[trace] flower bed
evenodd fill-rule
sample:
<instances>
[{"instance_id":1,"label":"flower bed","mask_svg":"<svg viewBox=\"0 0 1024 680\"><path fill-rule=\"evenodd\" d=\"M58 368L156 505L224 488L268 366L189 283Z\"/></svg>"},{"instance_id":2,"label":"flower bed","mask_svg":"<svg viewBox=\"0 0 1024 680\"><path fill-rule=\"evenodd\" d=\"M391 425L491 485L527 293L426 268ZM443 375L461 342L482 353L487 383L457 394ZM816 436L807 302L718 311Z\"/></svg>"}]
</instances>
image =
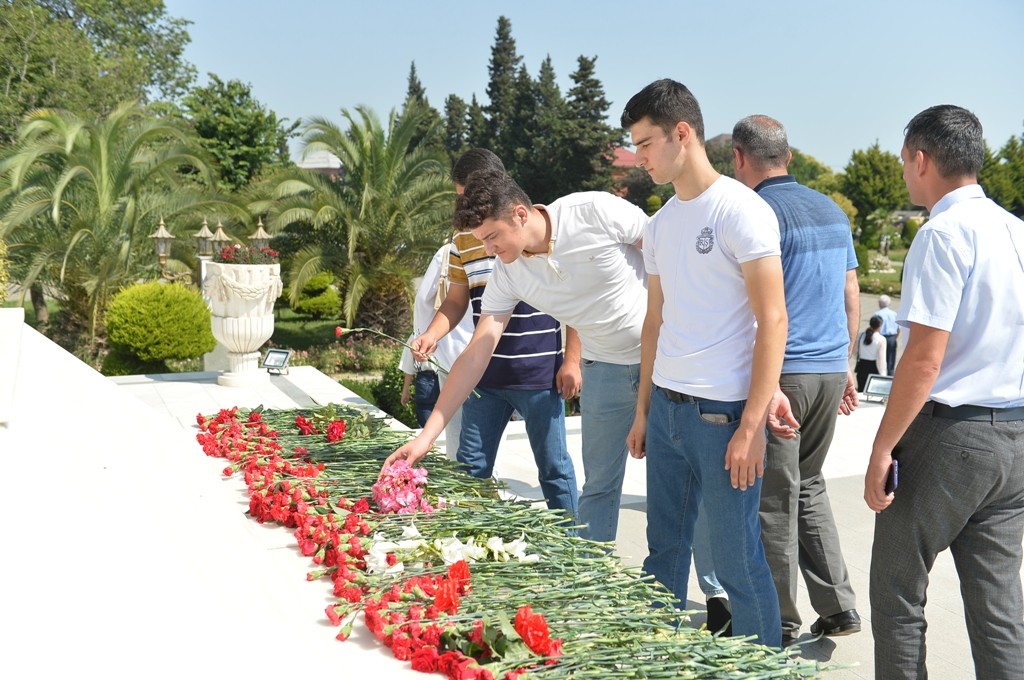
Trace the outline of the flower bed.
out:
<instances>
[{"instance_id":1,"label":"flower bed","mask_svg":"<svg viewBox=\"0 0 1024 680\"><path fill-rule=\"evenodd\" d=\"M337 601L323 613L339 629L338 640L346 640L362 612L364 625L401 660L409 662L415 670L458 678L566 677L721 678L807 677L819 671L818 665L741 639L724 639L682 624L671 595L637 569L625 568L603 545L577 538L561 513L499 498L495 481L471 478L440 454L429 458L429 468L409 468L404 462L381 474L381 463L409 434L389 430L382 421L353 406L331 405L317 411L225 410L213 417L198 416L200 444L208 455L226 458L225 475L243 475L249 494L249 514L259 522L274 522L292 529L300 550L315 564L307 580L330 582Z\"/></svg>"}]
</instances>

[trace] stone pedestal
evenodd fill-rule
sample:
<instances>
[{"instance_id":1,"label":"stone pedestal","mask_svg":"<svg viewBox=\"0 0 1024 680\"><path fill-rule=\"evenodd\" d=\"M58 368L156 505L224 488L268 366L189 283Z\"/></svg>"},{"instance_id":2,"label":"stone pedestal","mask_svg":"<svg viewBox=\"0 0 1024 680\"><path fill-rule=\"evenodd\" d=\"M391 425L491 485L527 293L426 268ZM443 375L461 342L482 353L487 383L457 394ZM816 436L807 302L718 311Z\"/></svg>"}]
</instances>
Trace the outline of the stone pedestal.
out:
<instances>
[{"instance_id":1,"label":"stone pedestal","mask_svg":"<svg viewBox=\"0 0 1024 680\"><path fill-rule=\"evenodd\" d=\"M228 370L218 377L218 384L226 386L246 386L269 380L268 374L259 368L259 349L272 335L274 326L273 305L283 290L279 264L246 265L209 262L206 266L203 288L211 306L213 336L227 349Z\"/></svg>"}]
</instances>

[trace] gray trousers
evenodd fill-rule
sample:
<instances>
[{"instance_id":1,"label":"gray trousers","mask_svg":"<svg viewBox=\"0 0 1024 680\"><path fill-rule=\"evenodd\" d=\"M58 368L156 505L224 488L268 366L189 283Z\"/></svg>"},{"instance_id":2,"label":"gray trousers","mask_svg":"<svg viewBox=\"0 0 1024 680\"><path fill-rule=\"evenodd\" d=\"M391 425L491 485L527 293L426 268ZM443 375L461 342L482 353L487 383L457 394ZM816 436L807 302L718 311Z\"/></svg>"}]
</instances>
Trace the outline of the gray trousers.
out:
<instances>
[{"instance_id":1,"label":"gray trousers","mask_svg":"<svg viewBox=\"0 0 1024 680\"><path fill-rule=\"evenodd\" d=\"M762 540L778 594L784 634L797 635L802 622L797 606L797 574L803 573L812 607L821 616L829 616L855 608L855 596L850 583L822 473L823 464L834 435L838 406L847 382L847 373L822 374L782 374L779 385L790 401L792 410L800 425L798 437L789 441L768 435L767 464L762 483L760 509Z\"/></svg>"},{"instance_id":2,"label":"gray trousers","mask_svg":"<svg viewBox=\"0 0 1024 680\"><path fill-rule=\"evenodd\" d=\"M900 464L899 484L891 506L876 516L870 575L870 594L876 678L926 678L925 611L928 576L938 553L949 547L958 573L977 678L1015 680L1024 677L1024 600L1020 575L1024 534L1024 422L970 422L932 417L928 403L893 451Z\"/></svg>"}]
</instances>

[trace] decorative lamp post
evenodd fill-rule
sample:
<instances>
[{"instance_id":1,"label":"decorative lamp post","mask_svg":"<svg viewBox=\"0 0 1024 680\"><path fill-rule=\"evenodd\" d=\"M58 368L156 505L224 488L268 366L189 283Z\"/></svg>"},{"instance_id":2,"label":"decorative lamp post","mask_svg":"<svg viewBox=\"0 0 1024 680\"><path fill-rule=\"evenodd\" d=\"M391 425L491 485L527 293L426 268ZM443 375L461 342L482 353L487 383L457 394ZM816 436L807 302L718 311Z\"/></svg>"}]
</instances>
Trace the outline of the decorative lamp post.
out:
<instances>
[{"instance_id":1,"label":"decorative lamp post","mask_svg":"<svg viewBox=\"0 0 1024 680\"><path fill-rule=\"evenodd\" d=\"M232 239L224 232L222 224L219 220L218 222L216 230L211 239L214 253L218 252L223 247L232 243Z\"/></svg>"},{"instance_id":2,"label":"decorative lamp post","mask_svg":"<svg viewBox=\"0 0 1024 680\"><path fill-rule=\"evenodd\" d=\"M265 231L261 217L258 222L258 227L256 232L255 232L249 237L252 247L258 250L269 248L270 234Z\"/></svg>"},{"instance_id":3,"label":"decorative lamp post","mask_svg":"<svg viewBox=\"0 0 1024 680\"><path fill-rule=\"evenodd\" d=\"M165 268L171 249L171 241L175 238L171 233L167 231L163 218L161 218L157 230L149 236L153 241L154 249L161 271Z\"/></svg>"},{"instance_id":4,"label":"decorative lamp post","mask_svg":"<svg viewBox=\"0 0 1024 680\"><path fill-rule=\"evenodd\" d=\"M207 260L213 257L213 243L212 239L214 235L209 229L207 220L204 218L201 228L194 236L197 243L197 255L202 260Z\"/></svg>"}]
</instances>

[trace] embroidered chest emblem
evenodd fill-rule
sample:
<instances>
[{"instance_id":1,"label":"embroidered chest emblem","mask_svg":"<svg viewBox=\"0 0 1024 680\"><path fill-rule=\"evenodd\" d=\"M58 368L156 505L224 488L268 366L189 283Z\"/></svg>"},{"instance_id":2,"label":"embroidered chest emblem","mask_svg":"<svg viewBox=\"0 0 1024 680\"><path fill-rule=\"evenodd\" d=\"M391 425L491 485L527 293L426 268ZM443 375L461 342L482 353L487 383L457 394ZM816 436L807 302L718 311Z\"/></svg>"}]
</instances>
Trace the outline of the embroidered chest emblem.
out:
<instances>
[{"instance_id":1,"label":"embroidered chest emblem","mask_svg":"<svg viewBox=\"0 0 1024 680\"><path fill-rule=\"evenodd\" d=\"M714 245L714 238L712 230L708 227L704 227L697 238L696 243L696 249L701 255L710 253Z\"/></svg>"}]
</instances>

